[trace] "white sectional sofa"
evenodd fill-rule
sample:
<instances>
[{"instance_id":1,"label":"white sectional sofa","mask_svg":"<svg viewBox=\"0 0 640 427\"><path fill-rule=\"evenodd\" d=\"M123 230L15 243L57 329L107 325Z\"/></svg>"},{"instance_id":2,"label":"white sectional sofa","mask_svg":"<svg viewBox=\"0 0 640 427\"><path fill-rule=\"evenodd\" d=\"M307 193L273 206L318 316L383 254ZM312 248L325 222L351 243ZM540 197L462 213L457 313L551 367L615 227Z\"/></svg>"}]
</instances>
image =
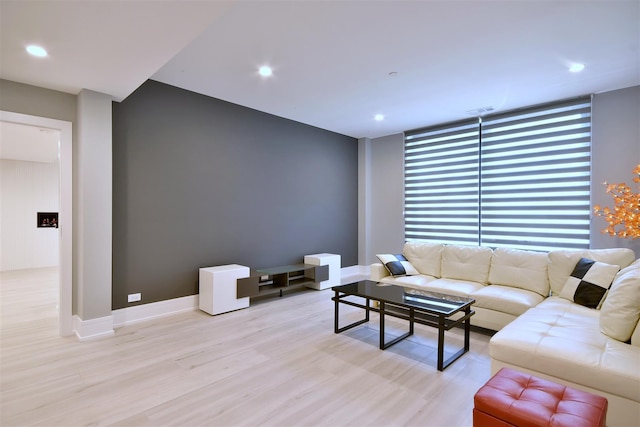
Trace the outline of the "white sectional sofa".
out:
<instances>
[{"instance_id":1,"label":"white sectional sofa","mask_svg":"<svg viewBox=\"0 0 640 427\"><path fill-rule=\"evenodd\" d=\"M415 274L391 276L388 269L381 263L371 265L371 280L399 285L409 288L471 297L475 299L473 325L497 331L490 341L490 353L493 373L505 366L607 397L609 401L608 426L640 426L640 277L640 263L630 249L576 250L560 250L544 253L501 248L496 249L417 242L407 242L403 249L405 271ZM588 308L573 301L581 302L575 289L576 283L591 278L573 279L582 258L598 262L591 271L607 271L613 281L609 290L595 308Z\"/></svg>"}]
</instances>

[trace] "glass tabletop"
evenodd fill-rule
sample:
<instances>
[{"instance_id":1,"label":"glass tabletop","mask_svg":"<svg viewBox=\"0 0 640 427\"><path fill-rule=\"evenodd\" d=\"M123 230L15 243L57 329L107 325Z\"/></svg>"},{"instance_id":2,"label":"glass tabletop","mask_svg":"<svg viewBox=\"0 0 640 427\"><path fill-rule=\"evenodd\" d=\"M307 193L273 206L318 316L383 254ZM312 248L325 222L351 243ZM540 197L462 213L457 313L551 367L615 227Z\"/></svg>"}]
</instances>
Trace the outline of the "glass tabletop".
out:
<instances>
[{"instance_id":1,"label":"glass tabletop","mask_svg":"<svg viewBox=\"0 0 640 427\"><path fill-rule=\"evenodd\" d=\"M349 295L353 295L399 305L407 307L411 307L438 314L450 315L475 302L474 299L439 293L435 292L410 289L400 286L376 282L368 280L365 280L349 284L333 287L332 290Z\"/></svg>"}]
</instances>

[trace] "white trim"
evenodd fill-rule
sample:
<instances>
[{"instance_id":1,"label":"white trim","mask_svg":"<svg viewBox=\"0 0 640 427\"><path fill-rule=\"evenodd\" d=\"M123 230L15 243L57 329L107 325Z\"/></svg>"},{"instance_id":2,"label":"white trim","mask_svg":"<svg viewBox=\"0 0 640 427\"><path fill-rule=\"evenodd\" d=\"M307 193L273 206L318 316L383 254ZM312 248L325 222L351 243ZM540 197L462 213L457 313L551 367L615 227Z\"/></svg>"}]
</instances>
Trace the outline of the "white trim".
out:
<instances>
[{"instance_id":1,"label":"white trim","mask_svg":"<svg viewBox=\"0 0 640 427\"><path fill-rule=\"evenodd\" d=\"M0 121L22 124L44 128L60 130L59 160L60 186L59 218L60 248L59 273L59 332L61 336L73 335L74 321L72 317L72 294L73 220L72 215L73 209L72 152L72 122L0 110Z\"/></svg>"},{"instance_id":2,"label":"white trim","mask_svg":"<svg viewBox=\"0 0 640 427\"><path fill-rule=\"evenodd\" d=\"M74 314L73 319L75 333L79 340L82 341L110 336L114 334L113 325L113 316L106 316L101 318L91 319L84 321L78 316Z\"/></svg>"},{"instance_id":3,"label":"white trim","mask_svg":"<svg viewBox=\"0 0 640 427\"><path fill-rule=\"evenodd\" d=\"M177 298L119 309L112 311L113 327L117 328L145 321L180 313L199 309L199 295L194 295ZM363 266L355 265L353 266L341 268L341 283L347 283L369 277L370 266Z\"/></svg>"},{"instance_id":4,"label":"white trim","mask_svg":"<svg viewBox=\"0 0 640 427\"><path fill-rule=\"evenodd\" d=\"M144 321L179 313L198 309L199 305L199 294L189 296L129 307L112 311L113 323L113 327L121 327Z\"/></svg>"}]
</instances>

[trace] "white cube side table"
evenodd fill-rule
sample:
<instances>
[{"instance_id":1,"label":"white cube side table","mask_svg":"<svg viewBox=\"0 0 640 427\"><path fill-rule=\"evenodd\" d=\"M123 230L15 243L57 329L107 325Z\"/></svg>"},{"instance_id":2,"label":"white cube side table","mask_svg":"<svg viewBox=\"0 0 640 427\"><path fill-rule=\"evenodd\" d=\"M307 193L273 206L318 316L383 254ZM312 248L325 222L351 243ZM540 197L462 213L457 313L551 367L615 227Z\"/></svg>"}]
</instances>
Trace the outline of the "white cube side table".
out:
<instances>
[{"instance_id":1,"label":"white cube side table","mask_svg":"<svg viewBox=\"0 0 640 427\"><path fill-rule=\"evenodd\" d=\"M237 298L237 279L250 276L250 268L245 266L234 264L203 268L199 268L199 309L213 315L249 307L250 302L249 297Z\"/></svg>"},{"instance_id":2,"label":"white cube side table","mask_svg":"<svg viewBox=\"0 0 640 427\"><path fill-rule=\"evenodd\" d=\"M340 272L341 268L341 256L336 254L324 253L320 253L304 256L304 263L317 266L324 265L329 265L329 279L318 283L317 282L306 286L314 289L321 290L329 288L333 286L339 286L341 283L341 276Z\"/></svg>"}]
</instances>

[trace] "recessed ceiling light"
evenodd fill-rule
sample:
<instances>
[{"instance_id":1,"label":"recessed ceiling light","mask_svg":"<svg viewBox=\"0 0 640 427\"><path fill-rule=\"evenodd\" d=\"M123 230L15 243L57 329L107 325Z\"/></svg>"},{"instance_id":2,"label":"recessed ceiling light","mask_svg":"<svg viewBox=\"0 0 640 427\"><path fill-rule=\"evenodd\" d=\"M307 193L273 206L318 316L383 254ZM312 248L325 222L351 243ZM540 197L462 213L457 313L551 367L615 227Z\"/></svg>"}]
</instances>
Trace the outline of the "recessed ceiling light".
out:
<instances>
[{"instance_id":1,"label":"recessed ceiling light","mask_svg":"<svg viewBox=\"0 0 640 427\"><path fill-rule=\"evenodd\" d=\"M580 72L585 69L585 65L580 63L574 63L569 67L569 71L572 72L577 73L575 72Z\"/></svg>"},{"instance_id":2,"label":"recessed ceiling light","mask_svg":"<svg viewBox=\"0 0 640 427\"><path fill-rule=\"evenodd\" d=\"M268 77L272 75L272 71L271 67L264 65L259 68L259 74L264 77Z\"/></svg>"},{"instance_id":3,"label":"recessed ceiling light","mask_svg":"<svg viewBox=\"0 0 640 427\"><path fill-rule=\"evenodd\" d=\"M379 121L385 120L384 119L384 115L382 114L377 114L374 116L374 120Z\"/></svg>"},{"instance_id":4,"label":"recessed ceiling light","mask_svg":"<svg viewBox=\"0 0 640 427\"><path fill-rule=\"evenodd\" d=\"M40 46L34 45L30 45L26 47L26 51L30 54L37 57L44 57L48 56L48 54L46 50Z\"/></svg>"}]
</instances>

